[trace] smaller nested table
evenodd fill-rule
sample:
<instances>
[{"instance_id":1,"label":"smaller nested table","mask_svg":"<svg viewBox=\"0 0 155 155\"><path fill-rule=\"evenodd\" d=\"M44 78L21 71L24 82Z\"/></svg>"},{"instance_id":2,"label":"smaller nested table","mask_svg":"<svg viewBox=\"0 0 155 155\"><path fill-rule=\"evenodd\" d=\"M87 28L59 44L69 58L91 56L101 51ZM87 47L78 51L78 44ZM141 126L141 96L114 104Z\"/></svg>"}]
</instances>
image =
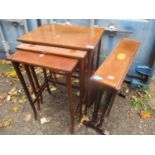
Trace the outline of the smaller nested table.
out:
<instances>
[{"instance_id":1,"label":"smaller nested table","mask_svg":"<svg viewBox=\"0 0 155 155\"><path fill-rule=\"evenodd\" d=\"M17 49L27 51L35 52L40 53L54 55L64 57L78 59L79 63L79 77L76 78L79 78L80 88L80 93L79 108L80 106L79 120L81 119L82 113L82 105L84 101L85 95L85 86L84 88L85 82L85 68L87 52L85 51L71 49L61 48L49 46L40 45L34 44L22 43L15 48ZM61 82L59 82L52 79L48 79L55 84L55 82L61 84L66 84ZM79 88L77 85L76 88ZM74 84L73 87L75 87Z\"/></svg>"},{"instance_id":2,"label":"smaller nested table","mask_svg":"<svg viewBox=\"0 0 155 155\"><path fill-rule=\"evenodd\" d=\"M14 67L21 83L28 99L32 108L34 113L35 119L37 119L37 111L35 107L35 103L37 102L39 104L37 101L42 100L42 93L45 88L47 88L50 94L50 90L49 88L47 74L45 68L49 69L56 72L60 72L64 74L66 78L67 87L68 101L68 105L70 113L71 131L72 134L74 131L74 105L72 99L72 82L71 80L72 74L76 67L78 63L77 59L68 58L57 56L46 54L44 54L19 50L17 50L15 54L11 55L8 59L8 60L12 61ZM35 99L32 99L31 94L24 79L24 77L20 68L20 64L24 65L32 87L32 89L36 91L34 91L35 95ZM44 81L41 85L37 84L40 82L38 82L34 67L39 67L44 68ZM37 106L40 107L40 105Z\"/></svg>"}]
</instances>

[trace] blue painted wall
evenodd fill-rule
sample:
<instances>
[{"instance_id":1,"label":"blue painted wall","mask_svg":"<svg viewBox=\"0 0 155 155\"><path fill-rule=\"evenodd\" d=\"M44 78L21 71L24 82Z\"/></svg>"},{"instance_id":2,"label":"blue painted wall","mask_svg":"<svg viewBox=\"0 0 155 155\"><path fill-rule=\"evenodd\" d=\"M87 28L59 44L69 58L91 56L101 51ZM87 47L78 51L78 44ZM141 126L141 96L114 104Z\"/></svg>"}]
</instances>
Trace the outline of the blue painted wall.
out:
<instances>
[{"instance_id":1,"label":"blue painted wall","mask_svg":"<svg viewBox=\"0 0 155 155\"><path fill-rule=\"evenodd\" d=\"M104 59L108 56L111 51L116 45L123 37L128 37L140 40L141 44L141 46L138 52L131 68L130 67L130 72L131 74L135 74L135 67L138 65L148 65L153 46L154 46L155 38L155 20L135 20L115 19L99 19L95 20L95 25L97 25L107 27L112 23L119 29L128 30L134 32L130 34L128 33L116 33L112 36L109 35L109 32L105 32L105 33L102 40L102 46L101 59L100 63L102 63ZM17 38L25 33L24 28L24 27L17 24L13 24L9 22L4 20L0 20L0 25L3 31L6 40L9 44L11 49L11 51L15 51L15 47L20 43L16 41ZM69 21L73 24L82 25L90 25L90 20L88 19L83 20L79 19L73 19ZM27 24L29 31L31 31L37 27L37 20L35 19L27 19ZM60 23L64 23L68 20L62 19L43 19L41 20L42 24L44 24L49 23L53 21ZM5 53L4 52L0 52L0 57L5 57ZM4 51L1 40L0 43L0 50Z\"/></svg>"}]
</instances>

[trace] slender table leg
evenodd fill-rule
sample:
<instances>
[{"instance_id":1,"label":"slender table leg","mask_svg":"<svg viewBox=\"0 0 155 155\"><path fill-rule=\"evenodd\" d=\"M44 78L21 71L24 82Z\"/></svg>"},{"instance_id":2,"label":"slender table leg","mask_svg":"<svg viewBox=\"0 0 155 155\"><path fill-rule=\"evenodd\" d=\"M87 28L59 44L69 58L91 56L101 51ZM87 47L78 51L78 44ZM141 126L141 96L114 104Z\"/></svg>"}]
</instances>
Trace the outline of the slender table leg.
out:
<instances>
[{"instance_id":1,"label":"slender table leg","mask_svg":"<svg viewBox=\"0 0 155 155\"><path fill-rule=\"evenodd\" d=\"M97 96L95 97L97 97L96 100L94 107L93 117L92 118L92 122L96 122L98 114L98 113L101 103L103 92L102 90L98 90Z\"/></svg>"},{"instance_id":2,"label":"slender table leg","mask_svg":"<svg viewBox=\"0 0 155 155\"><path fill-rule=\"evenodd\" d=\"M88 78L92 75L93 69L93 61L94 51L92 50L90 51L88 51Z\"/></svg>"},{"instance_id":3,"label":"slender table leg","mask_svg":"<svg viewBox=\"0 0 155 155\"><path fill-rule=\"evenodd\" d=\"M96 70L99 66L100 58L101 46L102 39L101 39L98 46L97 57L96 66Z\"/></svg>"},{"instance_id":4,"label":"slender table leg","mask_svg":"<svg viewBox=\"0 0 155 155\"><path fill-rule=\"evenodd\" d=\"M30 84L32 88L33 94L34 92L35 98L37 95L37 91L34 84L33 79L31 75L31 73L29 69L29 66L25 64L23 64L24 67L26 71L27 76L29 80ZM37 107L39 111L40 109L40 102L38 98L37 103Z\"/></svg>"},{"instance_id":5,"label":"slender table leg","mask_svg":"<svg viewBox=\"0 0 155 155\"><path fill-rule=\"evenodd\" d=\"M92 72L93 66L93 59L94 53L93 52L95 51L87 51L88 54L87 55L88 60L87 65L87 71L88 73L86 77L86 81L85 84L86 82L85 90L86 98L85 96L85 101L84 101L86 106L85 107L85 112L84 112L86 116L87 112L87 111L89 100L90 95L89 97L90 89L90 84L89 86L90 82L90 77L91 77L93 70Z\"/></svg>"},{"instance_id":6,"label":"slender table leg","mask_svg":"<svg viewBox=\"0 0 155 155\"><path fill-rule=\"evenodd\" d=\"M19 67L19 63L15 62L12 62L13 65L15 70L22 85L26 95L32 108L34 115L34 116L37 121L37 112L35 106L33 102L30 94L24 79L20 69Z\"/></svg>"},{"instance_id":7,"label":"slender table leg","mask_svg":"<svg viewBox=\"0 0 155 155\"><path fill-rule=\"evenodd\" d=\"M106 135L104 134L109 134L109 130L108 132L105 128L101 129L104 118L105 118L106 112L112 99L113 93L108 93L105 99L105 103L103 109L102 108L102 113L100 118L99 121L95 121L97 120L97 115L101 100L100 96L99 95L97 101L98 99L99 103L96 102L96 111L94 108L94 112L93 116L94 114L92 121L84 121L84 124L88 127L90 127L94 129L101 134Z\"/></svg>"},{"instance_id":8,"label":"slender table leg","mask_svg":"<svg viewBox=\"0 0 155 155\"><path fill-rule=\"evenodd\" d=\"M112 101L114 96L113 93L109 92L108 93L105 99L105 103L103 107L101 116L100 121L98 125L98 127L101 127L104 119L106 115L106 113L110 104Z\"/></svg>"},{"instance_id":9,"label":"slender table leg","mask_svg":"<svg viewBox=\"0 0 155 155\"><path fill-rule=\"evenodd\" d=\"M83 102L84 96L84 88L85 88L84 84L85 76L85 71L84 73L85 69L85 59L81 59L80 62L80 74L79 72L80 76L80 101L79 106L80 108L79 119L80 122L82 114L82 108L83 104L84 100Z\"/></svg>"},{"instance_id":10,"label":"slender table leg","mask_svg":"<svg viewBox=\"0 0 155 155\"><path fill-rule=\"evenodd\" d=\"M74 107L72 99L72 88L71 75L69 74L67 75L66 76L67 89L68 99L68 103L70 114L70 120L71 126L70 130L73 135L74 131Z\"/></svg>"},{"instance_id":11,"label":"slender table leg","mask_svg":"<svg viewBox=\"0 0 155 155\"><path fill-rule=\"evenodd\" d=\"M111 101L108 108L106 113L106 117L108 117L110 113L112 107L114 103L117 93L118 92L114 92L112 96Z\"/></svg>"},{"instance_id":12,"label":"slender table leg","mask_svg":"<svg viewBox=\"0 0 155 155\"><path fill-rule=\"evenodd\" d=\"M50 70L49 70L52 81L53 80L57 81L55 74L56 73L54 73ZM54 82L52 82L55 87L56 87L56 83Z\"/></svg>"},{"instance_id":13,"label":"slender table leg","mask_svg":"<svg viewBox=\"0 0 155 155\"><path fill-rule=\"evenodd\" d=\"M36 86L36 87L39 91L40 88L40 85L36 74L34 66L29 66L30 69L32 73ZM43 98L42 93L40 97L40 101L43 105Z\"/></svg>"},{"instance_id":14,"label":"slender table leg","mask_svg":"<svg viewBox=\"0 0 155 155\"><path fill-rule=\"evenodd\" d=\"M96 90L98 90L98 88L94 87L94 83L90 80L88 78L88 83L87 81L85 82L89 85L87 85L85 95L86 93L85 105L85 109L84 114L87 115L87 113L88 107L92 107L91 106L94 102L96 99L97 91L93 91Z\"/></svg>"},{"instance_id":15,"label":"slender table leg","mask_svg":"<svg viewBox=\"0 0 155 155\"><path fill-rule=\"evenodd\" d=\"M43 68L43 72L45 80L47 86L47 90L49 94L52 94L50 90L49 85L47 74L46 69Z\"/></svg>"}]
</instances>

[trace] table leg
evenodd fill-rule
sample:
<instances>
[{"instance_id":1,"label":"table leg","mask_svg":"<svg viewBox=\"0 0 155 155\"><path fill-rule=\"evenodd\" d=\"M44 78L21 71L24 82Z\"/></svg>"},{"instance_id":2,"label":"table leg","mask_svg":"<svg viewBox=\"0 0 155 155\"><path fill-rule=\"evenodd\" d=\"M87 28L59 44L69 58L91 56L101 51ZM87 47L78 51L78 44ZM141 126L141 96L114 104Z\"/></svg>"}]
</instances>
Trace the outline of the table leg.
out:
<instances>
[{"instance_id":1,"label":"table leg","mask_svg":"<svg viewBox=\"0 0 155 155\"><path fill-rule=\"evenodd\" d=\"M90 51L88 51L88 65L87 63L88 67L87 66L88 69L88 78L92 75L93 71L93 61L94 51L92 50Z\"/></svg>"},{"instance_id":2,"label":"table leg","mask_svg":"<svg viewBox=\"0 0 155 155\"><path fill-rule=\"evenodd\" d=\"M109 102L110 103L112 99L113 93L108 93L105 99L105 103L103 109L102 108L102 113L100 118L98 122L97 119L97 115L99 107L101 103L101 99L99 95L97 99L98 100L95 104L96 108L95 107L93 115L94 119L93 117L92 121L84 121L84 124L88 127L90 127L94 129L99 133L105 135L105 134L109 134L111 133L104 128L101 129L103 121L105 117L106 112L109 106Z\"/></svg>"},{"instance_id":3,"label":"table leg","mask_svg":"<svg viewBox=\"0 0 155 155\"><path fill-rule=\"evenodd\" d=\"M73 135L74 131L74 108L72 98L72 88L71 75L69 74L67 75L66 76L67 89L68 99L68 103L70 114L70 120L71 126L70 130Z\"/></svg>"},{"instance_id":4,"label":"table leg","mask_svg":"<svg viewBox=\"0 0 155 155\"><path fill-rule=\"evenodd\" d=\"M112 96L111 101L108 108L106 113L106 117L108 117L110 113L112 107L114 103L117 93L118 92L114 92Z\"/></svg>"},{"instance_id":5,"label":"table leg","mask_svg":"<svg viewBox=\"0 0 155 155\"><path fill-rule=\"evenodd\" d=\"M106 112L112 99L113 93L108 92L107 96L106 94L105 102L103 107L102 112L100 119L100 120L97 126L100 127L101 127L106 114Z\"/></svg>"},{"instance_id":6,"label":"table leg","mask_svg":"<svg viewBox=\"0 0 155 155\"><path fill-rule=\"evenodd\" d=\"M95 51L87 51L88 55L87 54L88 58L87 69L88 75L86 76L86 80L85 84L86 82L85 90L86 98L85 96L85 101L84 101L86 106L85 107L85 112L84 112L86 116L87 112L87 111L89 100L90 95L89 97L89 95L91 86L90 88L90 78L92 74L93 70L93 59L94 53L93 52Z\"/></svg>"},{"instance_id":7,"label":"table leg","mask_svg":"<svg viewBox=\"0 0 155 155\"><path fill-rule=\"evenodd\" d=\"M82 112L82 108L84 100L84 93L85 89L84 91L85 85L84 87L85 75L85 59L81 59L80 62L80 74L79 72L80 76L80 101L79 106L80 108L79 121L81 120Z\"/></svg>"},{"instance_id":8,"label":"table leg","mask_svg":"<svg viewBox=\"0 0 155 155\"><path fill-rule=\"evenodd\" d=\"M96 122L98 114L98 113L101 103L103 92L102 90L98 90L96 98L96 102L95 102L93 115L92 120L92 122Z\"/></svg>"},{"instance_id":9,"label":"table leg","mask_svg":"<svg viewBox=\"0 0 155 155\"><path fill-rule=\"evenodd\" d=\"M102 39L101 39L98 46L97 57L96 65L96 69L99 67L100 59L101 46Z\"/></svg>"},{"instance_id":10,"label":"table leg","mask_svg":"<svg viewBox=\"0 0 155 155\"><path fill-rule=\"evenodd\" d=\"M52 72L52 70L49 70L51 79L54 81L54 80L57 81L57 79L55 73ZM56 83L54 82L51 83L56 87Z\"/></svg>"},{"instance_id":11,"label":"table leg","mask_svg":"<svg viewBox=\"0 0 155 155\"><path fill-rule=\"evenodd\" d=\"M37 91L34 84L33 79L31 75L31 73L29 69L29 66L25 64L23 64L24 67L26 71L27 76L29 80L30 84L32 88L33 94L34 92L35 98L37 95ZM37 103L38 110L40 110L40 102L38 98Z\"/></svg>"},{"instance_id":12,"label":"table leg","mask_svg":"<svg viewBox=\"0 0 155 155\"><path fill-rule=\"evenodd\" d=\"M50 90L49 85L47 74L46 69L43 68L43 72L45 80L47 86L47 90L49 94L52 94Z\"/></svg>"},{"instance_id":13,"label":"table leg","mask_svg":"<svg viewBox=\"0 0 155 155\"><path fill-rule=\"evenodd\" d=\"M37 112L35 106L33 102L30 94L25 81L21 72L20 68L19 67L19 63L16 62L12 62L13 65L15 70L22 85L26 95L32 108L34 115L34 116L37 121Z\"/></svg>"},{"instance_id":14,"label":"table leg","mask_svg":"<svg viewBox=\"0 0 155 155\"><path fill-rule=\"evenodd\" d=\"M86 81L88 84L86 91L85 107L85 113L84 111L85 115L87 115L87 111L90 106L91 108L91 106L94 102L95 100L96 102L96 99L98 87L96 87L96 86L92 81L88 79L89 82Z\"/></svg>"},{"instance_id":15,"label":"table leg","mask_svg":"<svg viewBox=\"0 0 155 155\"><path fill-rule=\"evenodd\" d=\"M36 87L39 91L40 88L40 85L36 74L34 66L29 66L30 69L32 73L36 86ZM43 105L43 98L42 93L40 97L40 101Z\"/></svg>"}]
</instances>

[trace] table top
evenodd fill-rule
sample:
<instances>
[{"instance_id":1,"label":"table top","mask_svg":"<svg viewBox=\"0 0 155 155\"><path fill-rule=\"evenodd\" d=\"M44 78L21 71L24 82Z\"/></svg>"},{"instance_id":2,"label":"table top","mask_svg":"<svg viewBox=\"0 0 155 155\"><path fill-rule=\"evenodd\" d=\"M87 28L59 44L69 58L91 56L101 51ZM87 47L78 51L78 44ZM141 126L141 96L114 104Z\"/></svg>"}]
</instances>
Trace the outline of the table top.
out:
<instances>
[{"instance_id":1,"label":"table top","mask_svg":"<svg viewBox=\"0 0 155 155\"><path fill-rule=\"evenodd\" d=\"M16 40L26 43L31 43L36 44L53 46L69 48L73 49L86 50L94 50L98 44L104 32L104 29L102 28L91 26L81 26L73 25L55 24L45 24L26 34L22 36L18 39Z\"/></svg>"},{"instance_id":2,"label":"table top","mask_svg":"<svg viewBox=\"0 0 155 155\"><path fill-rule=\"evenodd\" d=\"M120 89L126 75L130 67L138 49L140 45L140 42L137 41L132 39L125 38L123 39L122 39L116 48L112 50L111 54L109 55L103 63L97 70L93 76L92 75L91 79L96 81L103 85L112 87L113 88L116 90L118 90Z\"/></svg>"},{"instance_id":3,"label":"table top","mask_svg":"<svg viewBox=\"0 0 155 155\"><path fill-rule=\"evenodd\" d=\"M9 57L8 60L16 62L28 64L36 66L43 67L55 70L56 71L61 71L66 73L67 72L72 72L76 66L78 62L78 60L76 59L68 58L57 56L45 54L35 53L37 52L31 52L19 50L17 50L14 54Z\"/></svg>"},{"instance_id":4,"label":"table top","mask_svg":"<svg viewBox=\"0 0 155 155\"><path fill-rule=\"evenodd\" d=\"M55 55L67 57L73 58L77 58L81 59L85 58L85 57L87 53L86 51L77 50L64 48L49 46L40 45L34 44L22 43L15 48L18 49L28 51L38 52L42 53Z\"/></svg>"}]
</instances>

